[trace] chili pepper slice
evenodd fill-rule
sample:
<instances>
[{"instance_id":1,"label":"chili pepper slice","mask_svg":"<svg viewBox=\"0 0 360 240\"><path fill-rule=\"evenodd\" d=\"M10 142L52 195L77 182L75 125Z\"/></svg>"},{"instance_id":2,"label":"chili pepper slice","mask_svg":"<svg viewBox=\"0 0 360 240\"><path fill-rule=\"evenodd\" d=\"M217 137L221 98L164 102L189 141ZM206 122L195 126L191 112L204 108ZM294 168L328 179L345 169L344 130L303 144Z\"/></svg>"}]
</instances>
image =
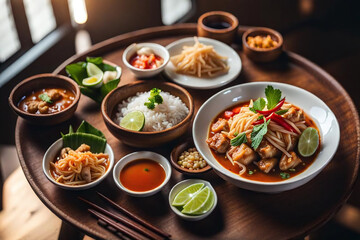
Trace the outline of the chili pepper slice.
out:
<instances>
[{"instance_id":1,"label":"chili pepper slice","mask_svg":"<svg viewBox=\"0 0 360 240\"><path fill-rule=\"evenodd\" d=\"M267 116L268 115L279 110L281 108L285 101L285 98L283 98L273 109L264 111L259 110L255 110L259 113Z\"/></svg>"}]
</instances>

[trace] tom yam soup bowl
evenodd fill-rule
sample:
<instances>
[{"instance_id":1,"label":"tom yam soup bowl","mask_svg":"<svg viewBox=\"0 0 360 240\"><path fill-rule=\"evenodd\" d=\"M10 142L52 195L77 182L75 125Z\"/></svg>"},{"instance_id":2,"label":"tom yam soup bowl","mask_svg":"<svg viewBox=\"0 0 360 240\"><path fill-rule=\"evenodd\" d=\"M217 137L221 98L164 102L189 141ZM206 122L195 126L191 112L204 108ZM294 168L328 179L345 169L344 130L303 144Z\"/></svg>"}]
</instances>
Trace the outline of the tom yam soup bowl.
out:
<instances>
[{"instance_id":1,"label":"tom yam soup bowl","mask_svg":"<svg viewBox=\"0 0 360 240\"><path fill-rule=\"evenodd\" d=\"M33 124L40 125L54 125L65 121L71 118L76 110L80 99L80 90L75 81L67 77L59 75L49 74L38 74L40 75L35 75L24 80L14 87L10 94L9 99L9 104L16 114L28 122ZM28 97L34 92L40 91L45 88L49 88L62 89L72 93L74 95L72 98L72 102L62 110L49 113L31 113L24 110L20 108L21 101L25 101L25 97ZM55 102L53 107L58 107L59 103ZM60 100L61 103L61 97Z\"/></svg>"},{"instance_id":2,"label":"tom yam soup bowl","mask_svg":"<svg viewBox=\"0 0 360 240\"><path fill-rule=\"evenodd\" d=\"M287 84L271 82L257 82L237 85L223 90L209 98L200 108L193 122L193 136L195 145L199 152L206 160L220 177L241 188L259 192L274 193L290 190L298 187L308 182L321 172L333 157L339 144L340 136L340 131L338 122L334 114L326 104L320 99L311 93L303 89ZM222 111L238 104L262 97L264 97L264 89L269 85L282 91L282 96L286 96L286 101L300 107L315 123L318 128L320 135L320 149L313 163L302 172L290 178L281 181L273 182L263 182L246 178L232 172L222 166L215 158L206 142L209 132L209 128L215 118Z\"/></svg>"},{"instance_id":3,"label":"tom yam soup bowl","mask_svg":"<svg viewBox=\"0 0 360 240\"><path fill-rule=\"evenodd\" d=\"M137 152L134 152L127 155L120 159L115 166L113 172L113 178L117 186L126 193L131 196L138 197L147 197L155 194L158 192L166 185L170 178L172 173L171 165L167 159L161 155L157 153L148 151L141 151ZM135 187L146 188L151 186L140 186L147 180L152 182L155 180L146 175L156 174L151 177L159 177L157 173L151 171L155 171L151 166L149 167L135 166L137 161L144 161L151 161L163 170L165 175L163 179L156 181L158 184L154 183L154 187L156 184L157 186L151 189L145 190L137 190L126 188L130 187L125 184L129 184L128 180L131 180L131 176L138 178L139 182L132 182L131 187ZM124 172L126 167L130 172ZM132 165L133 169L130 169L129 166ZM142 171L143 173L135 172L137 171ZM121 176L124 174L123 179Z\"/></svg>"},{"instance_id":4,"label":"tom yam soup bowl","mask_svg":"<svg viewBox=\"0 0 360 240\"><path fill-rule=\"evenodd\" d=\"M122 58L123 62L132 72L137 78L148 78L156 75L163 71L170 59L170 57L169 53L167 49L161 45L154 43L134 43L127 47L124 51ZM151 69L144 69L138 68L132 65L131 65L130 61L132 57L136 54L139 49L145 47L146 47L151 49L155 55L159 56L163 59L163 63L159 66L155 68Z\"/></svg>"},{"instance_id":5,"label":"tom yam soup bowl","mask_svg":"<svg viewBox=\"0 0 360 240\"><path fill-rule=\"evenodd\" d=\"M43 160L42 166L43 170L44 173L49 180L50 181L61 188L69 190L85 190L93 187L97 185L105 179L109 174L111 172L114 165L114 154L112 149L110 145L106 143L105 151L103 152L109 155L109 161L108 166L105 173L102 176L95 180L89 183L78 185L67 185L56 181L52 175L50 169L50 162L54 162L63 147L63 142L62 138L60 138L50 146L44 155Z\"/></svg>"},{"instance_id":6,"label":"tom yam soup bowl","mask_svg":"<svg viewBox=\"0 0 360 240\"><path fill-rule=\"evenodd\" d=\"M156 80L150 80L148 81L136 81L122 86L115 89L106 96L101 105L101 110L104 121L109 131L117 138L127 145L135 147L147 148L160 146L182 136L191 126L191 121L194 111L193 97L183 88L175 84ZM162 92L167 92L174 96L179 98L188 108L188 114L177 124L164 130L158 131L134 131L120 126L118 122L116 122L116 114L118 111L118 105L130 97L137 96L135 94L149 91L154 88L161 89ZM145 123L146 125L146 118Z\"/></svg>"}]
</instances>

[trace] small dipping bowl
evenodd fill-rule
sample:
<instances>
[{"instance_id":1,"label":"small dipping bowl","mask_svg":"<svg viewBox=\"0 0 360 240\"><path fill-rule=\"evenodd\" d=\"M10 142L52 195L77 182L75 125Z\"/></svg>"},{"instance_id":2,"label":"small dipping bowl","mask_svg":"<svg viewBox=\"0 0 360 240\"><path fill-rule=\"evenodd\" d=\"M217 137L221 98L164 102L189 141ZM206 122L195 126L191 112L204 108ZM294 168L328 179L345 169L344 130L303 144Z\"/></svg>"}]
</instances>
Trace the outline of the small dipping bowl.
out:
<instances>
[{"instance_id":1,"label":"small dipping bowl","mask_svg":"<svg viewBox=\"0 0 360 240\"><path fill-rule=\"evenodd\" d=\"M212 169L210 165L208 163L204 168L197 170L189 170L191 169L181 167L178 163L177 163L180 156L183 152L188 150L190 148L195 148L195 145L192 138L188 138L186 141L181 143L175 147L174 148L171 153L170 156L171 163L174 168L178 171L185 174L191 175L195 175L207 172L211 170Z\"/></svg>"},{"instance_id":2,"label":"small dipping bowl","mask_svg":"<svg viewBox=\"0 0 360 240\"><path fill-rule=\"evenodd\" d=\"M112 149L110 145L106 143L106 147L104 153L108 154L109 156L109 165L105 173L100 177L94 181L92 182L80 185L67 185L57 182L56 181L51 174L50 169L50 162L54 161L59 154L61 150L63 147L63 142L62 138L60 138L50 146L44 155L42 165L43 171L47 178L54 184L60 187L61 188L69 190L83 190L91 188L97 185L107 177L108 175L112 170L114 163L114 154Z\"/></svg>"},{"instance_id":3,"label":"small dipping bowl","mask_svg":"<svg viewBox=\"0 0 360 240\"><path fill-rule=\"evenodd\" d=\"M142 151L138 152L134 152L127 155L120 159L115 166L113 172L113 178L117 186L126 193L131 196L138 197L147 197L155 194L161 190L165 186L169 180L171 176L172 171L171 166L169 162L166 158L159 154L154 152L148 151ZM157 187L151 190L147 191L133 191L127 188L121 183L120 178L120 174L123 168L129 163L139 159L149 159L159 163L163 168L165 172L165 178L163 182Z\"/></svg>"},{"instance_id":4,"label":"small dipping bowl","mask_svg":"<svg viewBox=\"0 0 360 240\"><path fill-rule=\"evenodd\" d=\"M80 90L76 82L69 78L61 75L47 74L39 74L28 78L22 81L14 87L10 94L9 99L9 104L16 114L30 123L38 125L54 125L65 121L71 118L76 110L80 99ZM17 106L22 98L33 91L39 90L43 88L48 88L50 87L58 87L70 90L74 93L75 97L74 101L65 109L61 111L55 113L41 114L34 114L23 111Z\"/></svg>"},{"instance_id":5,"label":"small dipping bowl","mask_svg":"<svg viewBox=\"0 0 360 240\"><path fill-rule=\"evenodd\" d=\"M234 41L238 26L238 19L233 15L227 12L219 11L211 11L213 12L208 12L200 16L197 27L199 37L205 37L215 39L223 42L230 45Z\"/></svg>"},{"instance_id":6,"label":"small dipping bowl","mask_svg":"<svg viewBox=\"0 0 360 240\"><path fill-rule=\"evenodd\" d=\"M209 182L204 180L198 179L187 179L176 184L170 191L168 201L169 199L169 204L173 212L177 215L185 220L192 221L198 221L203 219L210 215L215 208L217 204L218 198L217 200L217 195L215 190ZM195 183L204 183L204 187L208 186L210 189L214 194L214 203L210 210L205 213L201 215L188 215L184 214L177 208L173 206L172 205L173 199L174 201L176 195L182 190L188 186L189 186Z\"/></svg>"},{"instance_id":7,"label":"small dipping bowl","mask_svg":"<svg viewBox=\"0 0 360 240\"><path fill-rule=\"evenodd\" d=\"M123 62L133 73L137 78L148 78L156 75L163 71L170 59L170 57L169 53L167 49L161 45L154 43L134 43L129 46L125 49L123 54L122 57ZM153 69L142 69L135 67L130 64L130 60L132 56L136 53L138 49L142 48L143 47L148 47L153 50L154 54L160 56L163 60L163 64L157 68Z\"/></svg>"},{"instance_id":8,"label":"small dipping bowl","mask_svg":"<svg viewBox=\"0 0 360 240\"><path fill-rule=\"evenodd\" d=\"M274 60L278 58L281 53L282 53L283 39L282 35L278 32L274 30L269 28L265 28L261 27L262 28L253 28L249 29L243 34L242 38L243 50L246 55L252 60L256 62L269 62ZM248 37L263 36L267 37L265 36L270 35L271 38L278 43L277 46L270 48L258 48L250 47L247 42Z\"/></svg>"}]
</instances>

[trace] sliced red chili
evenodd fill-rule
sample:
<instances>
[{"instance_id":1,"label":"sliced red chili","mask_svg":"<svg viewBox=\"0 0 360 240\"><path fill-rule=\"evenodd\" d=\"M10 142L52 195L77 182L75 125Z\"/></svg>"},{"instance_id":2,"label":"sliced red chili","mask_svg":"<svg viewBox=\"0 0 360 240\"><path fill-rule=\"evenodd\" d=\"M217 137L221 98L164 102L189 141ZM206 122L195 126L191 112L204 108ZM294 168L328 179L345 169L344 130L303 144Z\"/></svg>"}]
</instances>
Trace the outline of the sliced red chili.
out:
<instances>
[{"instance_id":1,"label":"sliced red chili","mask_svg":"<svg viewBox=\"0 0 360 240\"><path fill-rule=\"evenodd\" d=\"M264 111L258 110L256 110L257 112L266 116L272 113L277 111L281 108L285 101L285 98L283 98L273 109Z\"/></svg>"}]
</instances>

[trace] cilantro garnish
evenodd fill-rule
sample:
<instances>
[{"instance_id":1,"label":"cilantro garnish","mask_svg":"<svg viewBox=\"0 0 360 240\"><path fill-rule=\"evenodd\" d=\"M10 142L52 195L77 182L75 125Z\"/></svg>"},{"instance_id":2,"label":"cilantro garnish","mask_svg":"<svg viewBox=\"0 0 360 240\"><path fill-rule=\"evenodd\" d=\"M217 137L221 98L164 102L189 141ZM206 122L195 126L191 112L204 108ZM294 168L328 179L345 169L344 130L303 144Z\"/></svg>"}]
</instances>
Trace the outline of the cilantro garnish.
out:
<instances>
[{"instance_id":1,"label":"cilantro garnish","mask_svg":"<svg viewBox=\"0 0 360 240\"><path fill-rule=\"evenodd\" d=\"M286 113L289 109L283 109L276 112L277 115L282 115Z\"/></svg>"},{"instance_id":2,"label":"cilantro garnish","mask_svg":"<svg viewBox=\"0 0 360 240\"><path fill-rule=\"evenodd\" d=\"M288 179L290 176L290 174L285 172L281 172L280 175L282 179Z\"/></svg>"},{"instance_id":3,"label":"cilantro garnish","mask_svg":"<svg viewBox=\"0 0 360 240\"><path fill-rule=\"evenodd\" d=\"M261 110L259 111L263 110L266 104L266 101L262 98L258 98L255 102L254 100L253 107L250 108L250 110L256 113L257 113L256 110Z\"/></svg>"},{"instance_id":4,"label":"cilantro garnish","mask_svg":"<svg viewBox=\"0 0 360 240\"><path fill-rule=\"evenodd\" d=\"M237 135L235 138L231 139L230 144L233 146L239 146L243 143L246 143L247 141L246 135L244 131L243 133Z\"/></svg>"},{"instance_id":5,"label":"cilantro garnish","mask_svg":"<svg viewBox=\"0 0 360 240\"><path fill-rule=\"evenodd\" d=\"M270 109L274 108L280 100L281 98L281 94L282 94L280 90L278 89L274 89L272 86L268 85L265 90L265 94L267 99L267 108Z\"/></svg>"},{"instance_id":6,"label":"cilantro garnish","mask_svg":"<svg viewBox=\"0 0 360 240\"><path fill-rule=\"evenodd\" d=\"M252 175L254 172L250 170L248 172L249 175Z\"/></svg>"},{"instance_id":7,"label":"cilantro garnish","mask_svg":"<svg viewBox=\"0 0 360 240\"><path fill-rule=\"evenodd\" d=\"M144 171L149 172L149 169L147 168L145 168Z\"/></svg>"},{"instance_id":8,"label":"cilantro garnish","mask_svg":"<svg viewBox=\"0 0 360 240\"><path fill-rule=\"evenodd\" d=\"M39 97L41 100L47 103L51 103L49 104L53 103L51 99L48 95L47 93L42 93L44 94L40 94Z\"/></svg>"},{"instance_id":9,"label":"cilantro garnish","mask_svg":"<svg viewBox=\"0 0 360 240\"><path fill-rule=\"evenodd\" d=\"M147 106L147 108L153 110L155 108L156 104L161 104L163 103L163 99L161 95L160 94L161 90L157 88L154 88L150 90L150 97L149 97L147 102L144 103L145 106Z\"/></svg>"},{"instance_id":10,"label":"cilantro garnish","mask_svg":"<svg viewBox=\"0 0 360 240\"><path fill-rule=\"evenodd\" d=\"M268 121L264 121L264 122L265 123L254 126L253 130L251 134L251 142L252 140L251 146L256 150L259 146L263 138L263 137L267 132L267 126L270 122L270 118Z\"/></svg>"}]
</instances>

